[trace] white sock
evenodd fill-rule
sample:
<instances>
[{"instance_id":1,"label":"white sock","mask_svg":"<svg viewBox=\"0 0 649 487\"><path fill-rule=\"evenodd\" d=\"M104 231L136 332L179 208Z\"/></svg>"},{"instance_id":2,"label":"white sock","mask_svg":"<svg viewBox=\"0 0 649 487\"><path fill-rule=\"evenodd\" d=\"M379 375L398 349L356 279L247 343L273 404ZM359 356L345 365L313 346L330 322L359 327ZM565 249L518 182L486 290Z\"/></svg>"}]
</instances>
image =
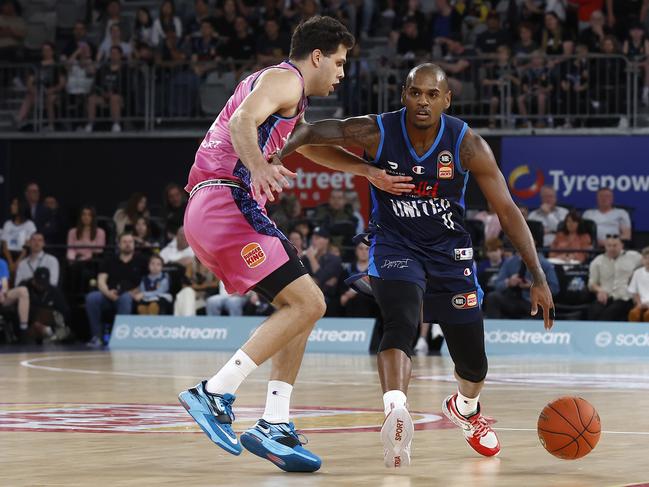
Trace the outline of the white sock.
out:
<instances>
[{"instance_id":1,"label":"white sock","mask_svg":"<svg viewBox=\"0 0 649 487\"><path fill-rule=\"evenodd\" d=\"M458 389L456 400L456 406L459 413L466 417L470 416L477 412L478 405L479 395L474 398L469 398L461 394Z\"/></svg>"},{"instance_id":2,"label":"white sock","mask_svg":"<svg viewBox=\"0 0 649 487\"><path fill-rule=\"evenodd\" d=\"M246 353L239 349L231 358L206 384L206 388L209 393L216 394L222 394L229 393L234 394L246 377L258 367L250 357Z\"/></svg>"},{"instance_id":3,"label":"white sock","mask_svg":"<svg viewBox=\"0 0 649 487\"><path fill-rule=\"evenodd\" d=\"M398 390L391 390L386 392L383 396L384 408L385 415L387 416L393 408L400 407L406 407L407 399L406 395L402 391Z\"/></svg>"},{"instance_id":4,"label":"white sock","mask_svg":"<svg viewBox=\"0 0 649 487\"><path fill-rule=\"evenodd\" d=\"M289 418L290 400L293 386L285 382L274 380L270 380L268 384L266 404L262 419L270 423L289 423Z\"/></svg>"}]
</instances>

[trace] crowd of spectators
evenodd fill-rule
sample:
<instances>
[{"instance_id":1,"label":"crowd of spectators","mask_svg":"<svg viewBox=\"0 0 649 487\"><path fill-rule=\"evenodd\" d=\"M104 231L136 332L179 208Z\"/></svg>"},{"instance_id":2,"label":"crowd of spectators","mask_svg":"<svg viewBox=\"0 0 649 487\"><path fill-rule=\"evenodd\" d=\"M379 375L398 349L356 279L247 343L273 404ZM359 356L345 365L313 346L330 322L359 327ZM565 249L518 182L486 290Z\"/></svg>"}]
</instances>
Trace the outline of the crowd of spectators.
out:
<instances>
[{"instance_id":1,"label":"crowd of spectators","mask_svg":"<svg viewBox=\"0 0 649 487\"><path fill-rule=\"evenodd\" d=\"M348 74L362 76L381 67L408 67L416 62L431 60L440 64L447 72L456 102L483 100L489 108L489 126L496 127L502 104L525 125L559 123L569 126L586 123L584 119L569 114L625 113L626 58L638 68L638 98L649 106L649 0L356 0L268 0L261 2L241 0L170 0L145 2L136 7L117 0L89 0L72 28L59 28L55 39L42 45L40 52L24 49L26 23L19 0L2 0L0 14L0 50L5 60L37 62L39 70L13 83L24 86L25 96L15 121L20 128L28 121L40 87L44 90L43 105L48 129L55 129L63 98L80 101L75 106L86 123L77 125L80 130L94 131L97 110L105 107L111 131L121 131L124 113L143 114L144 67L156 66L161 69L156 94L168 103L158 103L161 115L186 115L196 103L201 82L219 80L228 92L242 75L287 58L291 32L300 21L318 13L334 16L346 24L359 40L360 49L353 49ZM401 72L387 88L398 105ZM590 54L607 54L607 59L591 60ZM379 65L367 63L368 57L380 57ZM626 119L601 120L605 123L627 123ZM372 89L349 80L360 91ZM367 41L386 38L384 44Z\"/></svg>"},{"instance_id":2,"label":"crowd of spectators","mask_svg":"<svg viewBox=\"0 0 649 487\"><path fill-rule=\"evenodd\" d=\"M168 184L160 212L151 212L147 196L136 191L110 216L98 217L92 205L79 207L77 221L68 227L54 196L42 197L37 181L26 184L24 196L11 199L9 216L2 229L1 242L4 259L0 259L0 326L5 332L5 341L28 340L87 340L90 346L98 348L104 346L114 314L173 314L178 316L209 315L268 315L271 311L270 304L252 290L245 295L230 294L216 277L197 260L183 233L182 216L188 199L179 184ZM561 206L553 188L545 186L540 190L541 206L530 212L521 207L535 237L541 262L557 304L558 317L580 319L649 321L649 247L639 252L631 249L632 228L628 210L614 206L614 192L604 188L596 193L596 207L582 212ZM345 285L345 278L367 271L370 259L368 246L351 239L368 225L359 211L357 193L332 190L327 202L313 208L302 208L297 198L287 192L268 210L295 248L306 269L324 293L328 317L379 317L375 301ZM471 229L477 256L477 277L486 294L483 310L488 318L523 318L529 316L529 288L532 280L524 264L506 240L491 210L473 211L467 213L467 227ZM566 304L568 316L562 315L562 304Z\"/></svg>"}]
</instances>

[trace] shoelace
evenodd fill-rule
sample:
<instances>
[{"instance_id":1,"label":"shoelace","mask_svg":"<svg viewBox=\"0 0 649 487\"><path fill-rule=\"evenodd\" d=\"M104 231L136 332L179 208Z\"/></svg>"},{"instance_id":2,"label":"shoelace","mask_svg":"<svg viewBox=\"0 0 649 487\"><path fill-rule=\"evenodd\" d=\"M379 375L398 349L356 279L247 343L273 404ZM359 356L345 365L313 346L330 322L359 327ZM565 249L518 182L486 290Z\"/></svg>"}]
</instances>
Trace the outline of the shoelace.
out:
<instances>
[{"instance_id":1,"label":"shoelace","mask_svg":"<svg viewBox=\"0 0 649 487\"><path fill-rule=\"evenodd\" d=\"M223 412L229 416L233 423L235 420L235 415L233 411L232 407L235 397L230 394L225 394L220 397L221 404L223 408Z\"/></svg>"},{"instance_id":2,"label":"shoelace","mask_svg":"<svg viewBox=\"0 0 649 487\"><path fill-rule=\"evenodd\" d=\"M293 422L289 422L288 425L291 435L295 437L300 444L300 445L304 446L304 445L308 444L308 438L303 434L298 432L295 428L295 426Z\"/></svg>"},{"instance_id":3,"label":"shoelace","mask_svg":"<svg viewBox=\"0 0 649 487\"><path fill-rule=\"evenodd\" d=\"M473 435L476 436L483 437L490 432L490 428L489 424L485 418L481 415L475 419L471 421L472 429L473 427Z\"/></svg>"}]
</instances>

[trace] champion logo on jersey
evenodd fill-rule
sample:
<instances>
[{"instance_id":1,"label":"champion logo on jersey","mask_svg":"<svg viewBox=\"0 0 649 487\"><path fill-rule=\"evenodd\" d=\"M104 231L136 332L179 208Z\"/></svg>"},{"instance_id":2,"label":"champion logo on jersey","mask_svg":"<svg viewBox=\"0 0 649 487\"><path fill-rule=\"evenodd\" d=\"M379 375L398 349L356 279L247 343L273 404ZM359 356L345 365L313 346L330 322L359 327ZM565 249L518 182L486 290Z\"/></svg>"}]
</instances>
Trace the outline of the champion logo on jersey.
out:
<instances>
[{"instance_id":1,"label":"champion logo on jersey","mask_svg":"<svg viewBox=\"0 0 649 487\"><path fill-rule=\"evenodd\" d=\"M467 277L471 275L472 273L471 269L469 268L465 268L464 271L464 276L468 276Z\"/></svg>"},{"instance_id":2,"label":"champion logo on jersey","mask_svg":"<svg viewBox=\"0 0 649 487\"><path fill-rule=\"evenodd\" d=\"M425 167L423 166L419 166L417 165L412 168L413 173L420 175L425 173Z\"/></svg>"},{"instance_id":3,"label":"champion logo on jersey","mask_svg":"<svg viewBox=\"0 0 649 487\"><path fill-rule=\"evenodd\" d=\"M469 260L473 259L473 249L474 248L471 247L467 248L458 248L454 249L455 259L456 261Z\"/></svg>"},{"instance_id":4,"label":"champion logo on jersey","mask_svg":"<svg viewBox=\"0 0 649 487\"><path fill-rule=\"evenodd\" d=\"M266 255L259 243L253 242L244 246L241 251L241 256L249 268L254 268L262 264L266 259Z\"/></svg>"}]
</instances>

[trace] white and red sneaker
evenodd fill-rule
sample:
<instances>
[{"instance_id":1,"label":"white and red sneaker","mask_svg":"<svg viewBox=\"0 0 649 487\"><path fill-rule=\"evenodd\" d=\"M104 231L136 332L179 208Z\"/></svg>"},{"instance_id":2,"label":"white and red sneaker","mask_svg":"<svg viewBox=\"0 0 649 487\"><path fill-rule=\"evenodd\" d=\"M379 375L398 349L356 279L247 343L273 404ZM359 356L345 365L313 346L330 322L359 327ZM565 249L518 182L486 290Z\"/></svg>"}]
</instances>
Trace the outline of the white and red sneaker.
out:
<instances>
[{"instance_id":1,"label":"white and red sneaker","mask_svg":"<svg viewBox=\"0 0 649 487\"><path fill-rule=\"evenodd\" d=\"M480 411L480 406L479 402L477 412L468 418L459 413L456 406L457 393L446 398L442 403L442 407L444 415L463 430L464 437L471 448L480 454L489 457L498 455L500 451L500 445L496 434L491 427Z\"/></svg>"},{"instance_id":2,"label":"white and red sneaker","mask_svg":"<svg viewBox=\"0 0 649 487\"><path fill-rule=\"evenodd\" d=\"M411 444L414 433L414 425L411 417L407 409L403 406L393 407L385 419L381 431L381 439L384 446L384 462L386 467L391 468L397 468L410 465L410 458Z\"/></svg>"}]
</instances>

